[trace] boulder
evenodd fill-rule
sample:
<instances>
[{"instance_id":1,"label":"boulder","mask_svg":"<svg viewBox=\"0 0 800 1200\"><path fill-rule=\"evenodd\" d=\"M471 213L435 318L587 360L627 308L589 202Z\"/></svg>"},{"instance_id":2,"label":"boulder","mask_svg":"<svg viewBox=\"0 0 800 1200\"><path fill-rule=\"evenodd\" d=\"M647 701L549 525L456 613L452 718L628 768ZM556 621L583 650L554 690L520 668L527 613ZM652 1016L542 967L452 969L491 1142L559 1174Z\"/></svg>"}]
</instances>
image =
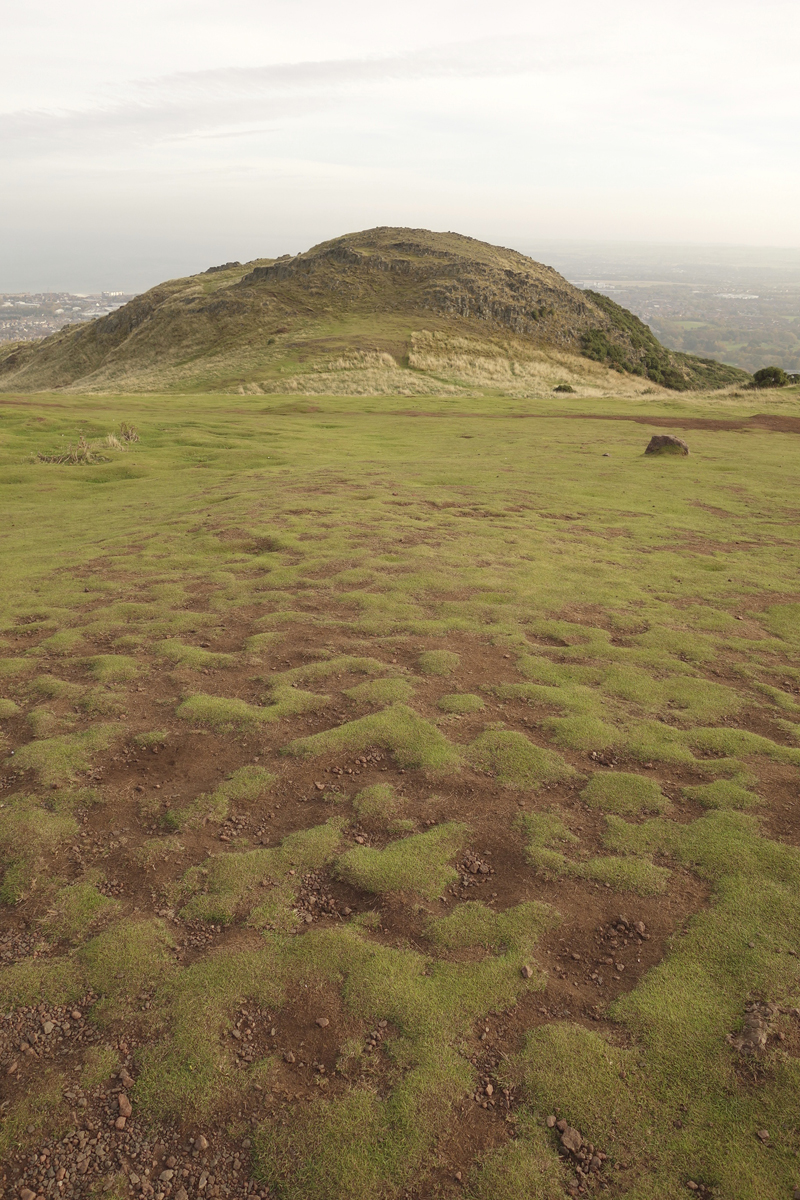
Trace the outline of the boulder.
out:
<instances>
[{"instance_id":1,"label":"boulder","mask_svg":"<svg viewBox=\"0 0 800 1200\"><path fill-rule=\"evenodd\" d=\"M689 449L687 443L674 435L653 435L645 450L645 454L655 454L662 455L667 454L680 455L689 456Z\"/></svg>"}]
</instances>

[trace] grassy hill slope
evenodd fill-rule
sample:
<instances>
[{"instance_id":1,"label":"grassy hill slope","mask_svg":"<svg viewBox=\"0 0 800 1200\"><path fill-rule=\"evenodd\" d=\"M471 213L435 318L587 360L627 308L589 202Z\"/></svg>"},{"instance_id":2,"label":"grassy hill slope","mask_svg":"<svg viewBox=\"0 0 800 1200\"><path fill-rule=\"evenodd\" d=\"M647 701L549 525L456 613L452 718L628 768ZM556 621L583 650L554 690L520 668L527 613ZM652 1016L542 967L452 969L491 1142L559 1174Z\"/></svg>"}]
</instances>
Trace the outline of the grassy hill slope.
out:
<instances>
[{"instance_id":1,"label":"grassy hill slope","mask_svg":"<svg viewBox=\"0 0 800 1200\"><path fill-rule=\"evenodd\" d=\"M580 391L620 390L620 374L641 390L641 381L677 390L720 387L750 378L733 367L667 351L641 321L606 297L576 289L554 270L521 254L456 234L393 228L380 228L333 239L292 258L230 264L157 286L106 317L66 329L39 342L11 345L0 357L0 390L33 391L54 388L82 391L228 390L253 392L441 394L496 390L515 395L534 395L566 382Z\"/></svg>"}]
</instances>

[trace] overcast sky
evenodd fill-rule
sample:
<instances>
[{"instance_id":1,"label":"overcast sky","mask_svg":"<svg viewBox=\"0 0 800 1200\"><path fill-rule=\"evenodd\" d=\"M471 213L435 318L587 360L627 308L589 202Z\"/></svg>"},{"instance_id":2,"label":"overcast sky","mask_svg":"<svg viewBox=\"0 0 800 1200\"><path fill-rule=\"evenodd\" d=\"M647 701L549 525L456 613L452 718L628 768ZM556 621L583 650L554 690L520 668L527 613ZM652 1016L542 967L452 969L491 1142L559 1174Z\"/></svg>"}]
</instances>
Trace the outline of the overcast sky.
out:
<instances>
[{"instance_id":1,"label":"overcast sky","mask_svg":"<svg viewBox=\"0 0 800 1200\"><path fill-rule=\"evenodd\" d=\"M796 0L458 0L409 0L393 5L357 0L147 0L123 5L106 0L5 0L0 48L0 290L134 290L223 261L295 252L333 235L381 224L450 229L526 250L561 239L800 246L800 3Z\"/></svg>"}]
</instances>

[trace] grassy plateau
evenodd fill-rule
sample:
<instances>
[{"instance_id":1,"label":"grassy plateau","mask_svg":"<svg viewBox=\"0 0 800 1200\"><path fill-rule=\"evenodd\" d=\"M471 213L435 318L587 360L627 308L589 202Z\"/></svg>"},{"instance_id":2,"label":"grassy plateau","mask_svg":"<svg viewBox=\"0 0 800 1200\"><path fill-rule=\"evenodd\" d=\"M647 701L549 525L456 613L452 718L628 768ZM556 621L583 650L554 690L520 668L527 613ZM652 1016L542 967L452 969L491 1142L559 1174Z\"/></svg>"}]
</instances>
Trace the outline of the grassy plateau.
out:
<instances>
[{"instance_id":1,"label":"grassy plateau","mask_svg":"<svg viewBox=\"0 0 800 1200\"><path fill-rule=\"evenodd\" d=\"M569 396L425 395L423 409L404 396L239 394L232 378L226 394L2 394L0 406L0 1198L247 1198L283 1200L543 1200L601 1194L633 1200L775 1200L800 1195L800 403L799 389ZM689 457L643 455L651 434L671 431L689 443Z\"/></svg>"}]
</instances>

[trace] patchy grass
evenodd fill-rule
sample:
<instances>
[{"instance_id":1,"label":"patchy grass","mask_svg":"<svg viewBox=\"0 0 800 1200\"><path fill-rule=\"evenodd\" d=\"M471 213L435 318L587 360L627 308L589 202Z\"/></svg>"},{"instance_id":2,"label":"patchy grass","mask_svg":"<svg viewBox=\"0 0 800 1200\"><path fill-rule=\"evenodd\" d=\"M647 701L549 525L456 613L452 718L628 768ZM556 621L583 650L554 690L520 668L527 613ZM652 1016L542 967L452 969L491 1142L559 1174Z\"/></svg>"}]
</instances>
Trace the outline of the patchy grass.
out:
<instances>
[{"instance_id":1,"label":"patchy grass","mask_svg":"<svg viewBox=\"0 0 800 1200\"><path fill-rule=\"evenodd\" d=\"M87 880L59 888L52 899L50 908L43 919L44 930L49 939L79 942L98 924L111 918L121 907L119 901L106 896L98 890L96 884Z\"/></svg>"},{"instance_id":2,"label":"patchy grass","mask_svg":"<svg viewBox=\"0 0 800 1200\"><path fill-rule=\"evenodd\" d=\"M5 1009L13 1009L43 1003L55 1005L67 1004L76 1000L81 996L84 986L84 981L77 961L71 956L50 958L26 958L12 965L0 967L0 1001Z\"/></svg>"},{"instance_id":3,"label":"patchy grass","mask_svg":"<svg viewBox=\"0 0 800 1200\"><path fill-rule=\"evenodd\" d=\"M451 822L391 843L381 851L364 846L355 846L338 859L335 872L347 882L365 891L380 894L397 891L415 891L429 899L437 899L458 876L450 862L463 847L470 833L469 826Z\"/></svg>"},{"instance_id":4,"label":"patchy grass","mask_svg":"<svg viewBox=\"0 0 800 1200\"><path fill-rule=\"evenodd\" d=\"M290 835L283 840L278 848L235 852L213 856L201 866L190 868L177 889L178 896L185 901L181 914L188 919L197 918L220 924L228 924L238 917L257 927L289 929L297 925L297 916L291 912L302 873L320 868L332 860L340 844L342 820L335 818L322 825Z\"/></svg>"},{"instance_id":5,"label":"patchy grass","mask_svg":"<svg viewBox=\"0 0 800 1200\"><path fill-rule=\"evenodd\" d=\"M39 675L29 685L31 692L51 699L62 698L72 701L77 702L84 693L85 689L81 686L51 675Z\"/></svg>"},{"instance_id":6,"label":"patchy grass","mask_svg":"<svg viewBox=\"0 0 800 1200\"><path fill-rule=\"evenodd\" d=\"M46 872L49 856L77 834L78 826L73 816L62 808L46 808L39 797L19 793L0 809L0 863L4 872L0 884L0 903L17 904L37 885L37 875Z\"/></svg>"},{"instance_id":7,"label":"patchy grass","mask_svg":"<svg viewBox=\"0 0 800 1200\"><path fill-rule=\"evenodd\" d=\"M560 814L552 810L548 812L527 813L520 816L519 823L526 840L525 855L537 873L547 878L555 878L571 870L571 865L559 847L577 844L579 839L569 830Z\"/></svg>"},{"instance_id":8,"label":"patchy grass","mask_svg":"<svg viewBox=\"0 0 800 1200\"><path fill-rule=\"evenodd\" d=\"M460 763L459 753L435 727L404 704L396 704L380 712L345 723L331 729L290 743L284 752L298 757L309 758L328 753L344 752L359 753L375 745L392 752L400 765L435 770L456 769Z\"/></svg>"},{"instance_id":9,"label":"patchy grass","mask_svg":"<svg viewBox=\"0 0 800 1200\"><path fill-rule=\"evenodd\" d=\"M140 733L134 736L133 740L134 744L143 748L148 748L165 744L169 738L169 734L164 730L153 730Z\"/></svg>"},{"instance_id":10,"label":"patchy grass","mask_svg":"<svg viewBox=\"0 0 800 1200\"><path fill-rule=\"evenodd\" d=\"M236 661L232 654L212 652L198 646L186 644L177 639L165 639L154 646L156 653L181 666L198 671L230 667Z\"/></svg>"},{"instance_id":11,"label":"patchy grass","mask_svg":"<svg viewBox=\"0 0 800 1200\"><path fill-rule=\"evenodd\" d=\"M88 1088L89 1117L101 1122L118 1041L130 1048L136 1117L176 1150L188 1129L224 1130L246 1163L241 1137L252 1137L254 1169L283 1200L387 1200L456 1189L476 1200L556 1199L571 1178L542 1119L556 1109L611 1158L600 1177L635 1200L686 1195L688 1179L742 1200L790 1196L797 1181L795 1030L800 881L794 800L798 767L798 599L786 567L797 539L795 434L764 427L764 397L638 395L639 381L623 401L552 361L546 399L444 395L410 417L408 398L238 396L128 397L117 419L135 419L143 437L112 462L71 470L30 465L29 452L84 424L87 439L105 436L113 415L108 397L36 398L3 406L4 584L0 604L3 739L0 946L24 957L0 965L0 1011L79 1002L94 988L100 1047L57 1084ZM540 1012L537 938L561 918L564 944L577 945L620 910L647 920L647 968ZM4 1122L27 1163L39 1162L49 1084L44 1060L10 1091ZM439 845L441 829L468 822L474 853L497 867L498 903L463 903L446 889L466 840ZM642 457L651 421L720 417L741 429L695 425L681 469ZM751 1000L778 1004L764 1054L745 1061L733 1043ZM457 352L436 335L394 330L392 343L446 365ZM339 913L308 924L300 916L317 886L336 895ZM257 1021L252 1065L230 1033L245 1006ZM576 388L581 419L550 391L564 377ZM770 397L770 416L794 419L794 393ZM250 1179L232 1178L221 1155L216 1182L238 1194ZM351 846L347 816L358 821L375 847ZM487 1076L494 1086L495 1114L474 1105ZM416 667L445 649L450 677ZM502 1121L504 1085L514 1084L513 1122ZM7 1191L26 1185L6 1152ZM522 370L513 386L531 391L534 375ZM604 1018L587 1028L586 998ZM162 819L182 832L153 837ZM127 659L140 674L114 677ZM530 903L544 889L553 909Z\"/></svg>"},{"instance_id":12,"label":"patchy grass","mask_svg":"<svg viewBox=\"0 0 800 1200\"><path fill-rule=\"evenodd\" d=\"M87 660L87 668L90 674L98 681L104 683L115 683L128 682L136 678L140 673L141 667L138 661L133 657L121 654L97 655Z\"/></svg>"},{"instance_id":13,"label":"patchy grass","mask_svg":"<svg viewBox=\"0 0 800 1200\"><path fill-rule=\"evenodd\" d=\"M86 943L77 954L89 987L101 997L94 1009L95 1016L105 1022L118 1019L128 1011L135 997L159 986L177 970L173 952L174 942L165 924L161 920L131 917L118 922Z\"/></svg>"},{"instance_id":14,"label":"patchy grass","mask_svg":"<svg viewBox=\"0 0 800 1200\"><path fill-rule=\"evenodd\" d=\"M412 683L405 678L389 676L383 679L370 680L346 690L344 694L357 703L384 707L396 703L407 704L413 697L415 688Z\"/></svg>"},{"instance_id":15,"label":"patchy grass","mask_svg":"<svg viewBox=\"0 0 800 1200\"><path fill-rule=\"evenodd\" d=\"M237 729L246 730L277 721L289 716L318 710L327 706L331 698L289 687L274 687L272 695L274 703L265 707L252 705L239 699L197 694L190 697L177 708L177 715L187 721L222 731Z\"/></svg>"},{"instance_id":16,"label":"patchy grass","mask_svg":"<svg viewBox=\"0 0 800 1200\"><path fill-rule=\"evenodd\" d=\"M479 736L470 746L467 753L468 759L475 768L496 779L502 786L534 790L545 784L562 782L575 776L575 772L560 755L550 750L539 748L522 733L506 730L489 730Z\"/></svg>"},{"instance_id":17,"label":"patchy grass","mask_svg":"<svg viewBox=\"0 0 800 1200\"><path fill-rule=\"evenodd\" d=\"M353 805L356 812L362 819L387 820L395 816L399 810L400 802L393 786L389 784L376 784L360 791L353 799Z\"/></svg>"},{"instance_id":18,"label":"patchy grass","mask_svg":"<svg viewBox=\"0 0 800 1200\"><path fill-rule=\"evenodd\" d=\"M230 812L232 804L245 804L254 802L264 795L275 781L275 774L264 768L251 764L239 769L209 794L202 794L184 808L168 810L163 819L167 826L174 829L190 826L209 820L216 823L224 821Z\"/></svg>"},{"instance_id":19,"label":"patchy grass","mask_svg":"<svg viewBox=\"0 0 800 1200\"><path fill-rule=\"evenodd\" d=\"M707 809L747 809L761 803L760 797L740 783L730 780L718 780L711 783L684 787L681 792L687 799L697 802Z\"/></svg>"},{"instance_id":20,"label":"patchy grass","mask_svg":"<svg viewBox=\"0 0 800 1200\"><path fill-rule=\"evenodd\" d=\"M422 674L446 677L454 673L460 665L460 658L458 654L444 649L422 652L417 661L417 667Z\"/></svg>"},{"instance_id":21,"label":"patchy grass","mask_svg":"<svg viewBox=\"0 0 800 1200\"><path fill-rule=\"evenodd\" d=\"M579 866L573 866L571 871L592 881L607 885L616 891L633 892L644 896L657 895L665 892L670 876L670 870L654 864L646 858L639 857L600 856L591 859Z\"/></svg>"},{"instance_id":22,"label":"patchy grass","mask_svg":"<svg viewBox=\"0 0 800 1200\"><path fill-rule=\"evenodd\" d=\"M443 712L451 714L468 714L482 711L485 706L483 699L476 695L468 693L456 693L443 696L438 700L437 705Z\"/></svg>"},{"instance_id":23,"label":"patchy grass","mask_svg":"<svg viewBox=\"0 0 800 1200\"><path fill-rule=\"evenodd\" d=\"M93 755L108 748L123 733L118 725L98 724L84 731L53 737L27 743L17 751L14 761L15 770L33 771L44 785L56 785L74 780L78 774L87 770L91 764Z\"/></svg>"},{"instance_id":24,"label":"patchy grass","mask_svg":"<svg viewBox=\"0 0 800 1200\"><path fill-rule=\"evenodd\" d=\"M536 902L525 902L498 914L481 902L468 902L459 905L449 914L430 923L426 932L432 943L454 950L477 946L496 953L505 953L513 949L524 952L532 947L544 933L557 924L557 916L549 906Z\"/></svg>"},{"instance_id":25,"label":"patchy grass","mask_svg":"<svg viewBox=\"0 0 800 1200\"><path fill-rule=\"evenodd\" d=\"M624 772L596 772L582 793L582 798L590 807L597 808L606 813L627 814L648 813L661 813L669 810L671 806L657 782L647 777Z\"/></svg>"}]
</instances>

